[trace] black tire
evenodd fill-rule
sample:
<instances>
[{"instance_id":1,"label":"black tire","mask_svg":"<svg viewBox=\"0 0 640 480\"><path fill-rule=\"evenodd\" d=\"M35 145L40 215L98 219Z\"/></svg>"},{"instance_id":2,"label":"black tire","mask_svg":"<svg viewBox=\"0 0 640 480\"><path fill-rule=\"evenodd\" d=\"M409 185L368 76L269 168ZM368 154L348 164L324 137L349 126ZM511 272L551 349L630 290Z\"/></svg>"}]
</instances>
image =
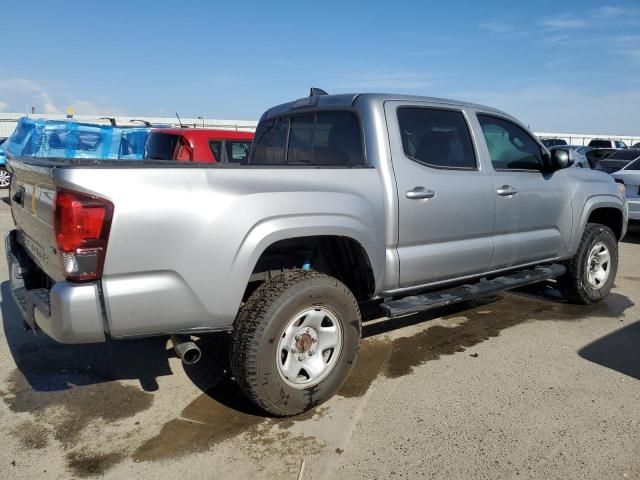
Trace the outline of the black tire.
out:
<instances>
[{"instance_id":1,"label":"black tire","mask_svg":"<svg viewBox=\"0 0 640 480\"><path fill-rule=\"evenodd\" d=\"M617 272L618 262L618 243L613 231L605 225L593 223L588 223L585 229L576 254L565 264L567 270L565 274L558 278L558 285L562 294L569 302L586 305L600 301L608 295L614 283ZM589 256L592 251L599 243L605 245L609 252L610 260L608 275L601 285L595 288L590 284L588 276L590 267Z\"/></svg>"},{"instance_id":2,"label":"black tire","mask_svg":"<svg viewBox=\"0 0 640 480\"><path fill-rule=\"evenodd\" d=\"M278 274L257 288L241 308L234 325L231 353L231 368L237 382L244 393L257 405L271 414L278 416L288 416L302 413L331 398L347 378L356 360L361 334L361 319L359 307L352 293L343 283L332 277L314 271L292 270ZM309 387L293 386L286 382L278 367L278 345L287 327L300 311L319 306L330 309L339 321L342 329L342 346L333 366L317 384Z\"/></svg>"},{"instance_id":3,"label":"black tire","mask_svg":"<svg viewBox=\"0 0 640 480\"><path fill-rule=\"evenodd\" d=\"M10 187L11 174L4 167L0 167L0 190L7 189Z\"/></svg>"}]
</instances>

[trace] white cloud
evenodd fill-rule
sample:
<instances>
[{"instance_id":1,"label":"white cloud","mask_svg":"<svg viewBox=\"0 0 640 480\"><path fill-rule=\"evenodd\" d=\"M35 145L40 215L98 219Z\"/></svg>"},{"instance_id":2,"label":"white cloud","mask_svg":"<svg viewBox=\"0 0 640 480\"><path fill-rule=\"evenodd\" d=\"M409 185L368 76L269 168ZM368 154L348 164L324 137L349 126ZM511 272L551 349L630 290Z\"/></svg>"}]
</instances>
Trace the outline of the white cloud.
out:
<instances>
[{"instance_id":1,"label":"white cloud","mask_svg":"<svg viewBox=\"0 0 640 480\"><path fill-rule=\"evenodd\" d=\"M24 78L5 78L0 80L0 110L4 111L23 112L34 106L37 113L54 114L62 114L68 107L72 107L78 115L118 114L120 109L86 100L77 98L68 92L68 87L59 87L53 90L40 83Z\"/></svg>"},{"instance_id":2,"label":"white cloud","mask_svg":"<svg viewBox=\"0 0 640 480\"><path fill-rule=\"evenodd\" d=\"M640 14L640 8L628 7L622 7L616 6L606 5L592 11L591 15L595 18L609 18L624 17L629 18Z\"/></svg>"},{"instance_id":3,"label":"white cloud","mask_svg":"<svg viewBox=\"0 0 640 480\"><path fill-rule=\"evenodd\" d=\"M399 91L406 90L414 90L424 88L432 85L432 80L430 76L424 74L403 72L397 73L382 73L360 74L345 77L334 85L339 88L354 89L386 89Z\"/></svg>"},{"instance_id":4,"label":"white cloud","mask_svg":"<svg viewBox=\"0 0 640 480\"><path fill-rule=\"evenodd\" d=\"M506 111L530 126L534 130L552 132L636 135L640 138L640 126L637 121L637 106L640 102L640 91L637 87L624 91L613 93L605 93L590 90L552 85L540 84L508 91L460 92L453 97L463 98L474 102L481 103Z\"/></svg>"},{"instance_id":5,"label":"white cloud","mask_svg":"<svg viewBox=\"0 0 640 480\"><path fill-rule=\"evenodd\" d=\"M538 21L538 24L546 28L554 30L579 29L589 26L589 22L583 19L567 13L543 18Z\"/></svg>"}]
</instances>

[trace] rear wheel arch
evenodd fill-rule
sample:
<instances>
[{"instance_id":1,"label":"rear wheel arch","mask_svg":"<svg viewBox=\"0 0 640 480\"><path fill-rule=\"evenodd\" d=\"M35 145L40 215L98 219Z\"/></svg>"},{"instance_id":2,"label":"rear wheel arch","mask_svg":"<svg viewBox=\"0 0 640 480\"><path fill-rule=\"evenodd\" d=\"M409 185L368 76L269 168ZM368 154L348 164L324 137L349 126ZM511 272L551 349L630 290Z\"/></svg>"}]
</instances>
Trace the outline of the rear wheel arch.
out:
<instances>
[{"instance_id":1,"label":"rear wheel arch","mask_svg":"<svg viewBox=\"0 0 640 480\"><path fill-rule=\"evenodd\" d=\"M288 238L275 241L264 248L254 265L244 296L246 298L265 280L284 271L294 269L310 269L335 277L344 283L352 292L358 301L368 300L374 296L376 288L376 280L370 257L366 249L361 242L350 236L336 235L309 235Z\"/></svg>"}]
</instances>

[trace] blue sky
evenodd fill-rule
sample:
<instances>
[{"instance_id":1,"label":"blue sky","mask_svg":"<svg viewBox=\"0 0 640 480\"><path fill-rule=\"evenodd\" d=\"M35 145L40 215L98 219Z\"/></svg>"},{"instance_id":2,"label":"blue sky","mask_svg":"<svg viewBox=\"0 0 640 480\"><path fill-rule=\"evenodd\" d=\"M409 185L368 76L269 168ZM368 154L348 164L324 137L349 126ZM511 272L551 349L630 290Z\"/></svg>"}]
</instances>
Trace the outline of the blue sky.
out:
<instances>
[{"instance_id":1,"label":"blue sky","mask_svg":"<svg viewBox=\"0 0 640 480\"><path fill-rule=\"evenodd\" d=\"M355 91L395 92L471 100L504 109L539 131L594 133L640 134L640 1L623 2L567 1L506 2L497 1L333 2L294 2L118 1L101 2L4 0L0 12L0 111L24 111L33 104L39 112L56 113L72 105L78 113L172 116L177 110L184 117L203 115L224 119L256 119L267 107L306 95L310 86L319 86L332 93Z\"/></svg>"}]
</instances>

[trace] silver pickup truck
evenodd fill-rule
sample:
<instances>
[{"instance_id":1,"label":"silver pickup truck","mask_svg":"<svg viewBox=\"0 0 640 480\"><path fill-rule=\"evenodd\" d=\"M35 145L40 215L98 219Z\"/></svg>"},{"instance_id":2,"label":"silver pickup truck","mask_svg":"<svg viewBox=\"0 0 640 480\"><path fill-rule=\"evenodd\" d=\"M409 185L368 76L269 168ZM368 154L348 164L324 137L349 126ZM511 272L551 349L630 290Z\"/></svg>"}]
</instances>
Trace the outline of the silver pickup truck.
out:
<instances>
[{"instance_id":1,"label":"silver pickup truck","mask_svg":"<svg viewBox=\"0 0 640 480\"><path fill-rule=\"evenodd\" d=\"M361 332L360 305L366 302L393 318L556 277L558 287L569 302L594 303L608 295L616 276L619 240L625 235L628 216L623 187L603 172L570 168L567 152L560 149L550 154L521 123L501 111L473 104L433 98L372 94L327 95L314 89L310 96L270 109L261 117L247 165L224 165L155 161L109 161L9 158L11 207L16 228L5 238L12 292L28 326L67 344L168 334L184 362L196 362L201 353L190 337L220 331L232 332L231 363L236 382L255 403L275 416L300 413L330 398L347 378L357 355Z\"/></svg>"}]
</instances>

